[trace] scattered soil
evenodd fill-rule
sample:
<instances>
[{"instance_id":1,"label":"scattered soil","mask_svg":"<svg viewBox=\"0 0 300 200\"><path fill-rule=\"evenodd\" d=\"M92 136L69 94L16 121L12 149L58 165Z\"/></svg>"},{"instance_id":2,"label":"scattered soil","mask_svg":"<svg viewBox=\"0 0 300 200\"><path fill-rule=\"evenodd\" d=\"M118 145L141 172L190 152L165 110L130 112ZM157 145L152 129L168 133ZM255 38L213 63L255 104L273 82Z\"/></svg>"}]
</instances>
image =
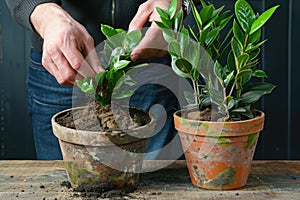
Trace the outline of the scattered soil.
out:
<instances>
[{"instance_id":1,"label":"scattered soil","mask_svg":"<svg viewBox=\"0 0 300 200\"><path fill-rule=\"evenodd\" d=\"M103 182L95 184L83 184L73 189L69 181L64 181L60 183L61 187L65 187L73 192L73 197L82 197L82 199L87 199L92 200L101 198L112 199L124 200L130 198L129 192L130 193L137 189L131 186L126 186L121 188L117 187L113 183L107 182Z\"/></svg>"},{"instance_id":2,"label":"scattered soil","mask_svg":"<svg viewBox=\"0 0 300 200\"><path fill-rule=\"evenodd\" d=\"M120 199L125 199L125 196L128 196L128 193L133 192L136 188L128 186L126 187L127 186L120 188L116 187L115 185L109 182L100 182L102 183L92 184L85 184L81 185L74 189L74 192L79 192L79 193L81 197L98 198Z\"/></svg>"},{"instance_id":3,"label":"scattered soil","mask_svg":"<svg viewBox=\"0 0 300 200\"><path fill-rule=\"evenodd\" d=\"M126 130L142 126L150 122L150 118L148 114L144 111L138 109L125 107L115 104L110 106L110 105L103 107L99 104L94 102L87 105L84 109L76 110L72 111L74 112L69 112L65 115L63 115L57 118L58 123L67 127L79 130L98 131ZM127 113L129 109L129 114Z\"/></svg>"}]
</instances>

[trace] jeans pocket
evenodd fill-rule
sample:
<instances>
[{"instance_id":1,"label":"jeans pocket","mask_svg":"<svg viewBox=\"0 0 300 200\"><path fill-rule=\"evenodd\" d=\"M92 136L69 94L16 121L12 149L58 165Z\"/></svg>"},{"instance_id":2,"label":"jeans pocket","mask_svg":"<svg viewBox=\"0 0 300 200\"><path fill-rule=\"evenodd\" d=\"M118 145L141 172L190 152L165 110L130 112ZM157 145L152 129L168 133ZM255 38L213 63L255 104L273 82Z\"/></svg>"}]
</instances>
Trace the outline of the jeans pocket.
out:
<instances>
[{"instance_id":1,"label":"jeans pocket","mask_svg":"<svg viewBox=\"0 0 300 200\"><path fill-rule=\"evenodd\" d=\"M37 52L38 51L33 50L35 49L31 47L30 52L30 67L32 67L36 69L44 69L43 65L42 64L42 54Z\"/></svg>"}]
</instances>

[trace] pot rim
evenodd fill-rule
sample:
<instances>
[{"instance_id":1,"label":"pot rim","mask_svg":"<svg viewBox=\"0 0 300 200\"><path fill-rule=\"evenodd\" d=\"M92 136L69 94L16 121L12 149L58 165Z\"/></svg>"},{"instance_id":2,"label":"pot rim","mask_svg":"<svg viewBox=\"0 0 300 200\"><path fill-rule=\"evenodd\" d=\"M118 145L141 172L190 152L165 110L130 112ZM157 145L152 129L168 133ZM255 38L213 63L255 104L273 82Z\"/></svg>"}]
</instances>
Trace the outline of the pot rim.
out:
<instances>
[{"instance_id":1,"label":"pot rim","mask_svg":"<svg viewBox=\"0 0 300 200\"><path fill-rule=\"evenodd\" d=\"M150 116L150 122L142 126L127 130L124 130L92 131L69 128L60 124L56 122L57 117L62 114L74 110L79 110L84 108L87 106L79 106L81 107L76 107L63 110L53 115L51 119L51 122L53 130L53 134L60 140L70 143L89 146L106 146L110 144L113 145L107 136L109 133L112 136L122 136L132 134L132 135L128 137L136 138L132 141L144 140L148 138L134 137L133 135L138 135L138 133L144 133L154 129L155 122L154 118L152 114L148 112L134 107L129 107L146 113ZM66 135L61 133L69 133L69 136ZM55 131L60 128L63 131ZM129 142L125 142L121 144L125 144ZM74 137L70 137L70 133L72 136Z\"/></svg>"},{"instance_id":2,"label":"pot rim","mask_svg":"<svg viewBox=\"0 0 300 200\"><path fill-rule=\"evenodd\" d=\"M254 117L255 118L250 119L235 121L222 122L214 121L210 121L196 120L187 118L180 115L182 111L187 111L190 109L181 109L175 112L174 111L173 117L185 119L188 122L200 122L206 124L222 124L226 125L233 124L247 123L261 119L265 120L264 119L265 117L265 113L263 111L255 109L252 110L259 114Z\"/></svg>"},{"instance_id":3,"label":"pot rim","mask_svg":"<svg viewBox=\"0 0 300 200\"><path fill-rule=\"evenodd\" d=\"M260 114L252 119L238 121L226 122L208 121L194 120L186 118L180 116L180 112L188 109L183 109L174 113L173 117L176 130L178 130L180 134L184 133L192 135L197 135L207 137L232 137L250 135L256 133L258 133L263 130L264 124L265 116L263 112L258 110L254 110Z\"/></svg>"}]
</instances>

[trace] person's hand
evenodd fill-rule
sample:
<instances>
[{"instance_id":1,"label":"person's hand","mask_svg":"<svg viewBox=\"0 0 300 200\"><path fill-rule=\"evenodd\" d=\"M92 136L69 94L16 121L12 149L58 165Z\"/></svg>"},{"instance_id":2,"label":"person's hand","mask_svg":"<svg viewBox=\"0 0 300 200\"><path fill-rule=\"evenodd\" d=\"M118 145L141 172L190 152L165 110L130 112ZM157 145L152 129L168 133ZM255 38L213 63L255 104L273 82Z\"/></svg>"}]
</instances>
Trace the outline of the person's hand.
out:
<instances>
[{"instance_id":1,"label":"person's hand","mask_svg":"<svg viewBox=\"0 0 300 200\"><path fill-rule=\"evenodd\" d=\"M68 85L74 85L76 79L79 79L85 76L93 77L99 71L103 70L100 66L100 62L97 56L94 46L94 41L85 28L71 17L68 13L55 3L45 3L37 6L31 14L30 19L33 26L39 35L44 39L43 48L42 64L56 79L59 84Z\"/></svg>"},{"instance_id":2,"label":"person's hand","mask_svg":"<svg viewBox=\"0 0 300 200\"><path fill-rule=\"evenodd\" d=\"M142 29L146 22L152 22L150 28L146 31L145 35L137 47L132 51L131 56L131 60L134 61L141 59L148 58L154 56L160 57L167 54L167 44L163 37L161 30L157 26L154 21L161 21L159 15L156 10L156 6L162 9L167 9L171 2L171 0L149 0L142 4L141 4L136 14L132 20L129 26L129 32L138 29ZM182 0L178 0L178 6L182 6Z\"/></svg>"}]
</instances>

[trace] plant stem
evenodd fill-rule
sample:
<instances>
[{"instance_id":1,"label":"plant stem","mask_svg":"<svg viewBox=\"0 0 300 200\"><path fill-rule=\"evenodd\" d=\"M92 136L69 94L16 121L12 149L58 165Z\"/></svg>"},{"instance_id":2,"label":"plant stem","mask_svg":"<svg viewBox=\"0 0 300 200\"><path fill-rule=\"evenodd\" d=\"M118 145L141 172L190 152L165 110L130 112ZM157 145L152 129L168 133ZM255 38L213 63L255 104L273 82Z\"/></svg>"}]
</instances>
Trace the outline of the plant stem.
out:
<instances>
[{"instance_id":1,"label":"plant stem","mask_svg":"<svg viewBox=\"0 0 300 200\"><path fill-rule=\"evenodd\" d=\"M197 83L198 85L198 81L196 80L194 80L192 79L193 86L194 92L195 101L196 105L200 105L200 101L198 96L199 92L198 94L199 89Z\"/></svg>"}]
</instances>

